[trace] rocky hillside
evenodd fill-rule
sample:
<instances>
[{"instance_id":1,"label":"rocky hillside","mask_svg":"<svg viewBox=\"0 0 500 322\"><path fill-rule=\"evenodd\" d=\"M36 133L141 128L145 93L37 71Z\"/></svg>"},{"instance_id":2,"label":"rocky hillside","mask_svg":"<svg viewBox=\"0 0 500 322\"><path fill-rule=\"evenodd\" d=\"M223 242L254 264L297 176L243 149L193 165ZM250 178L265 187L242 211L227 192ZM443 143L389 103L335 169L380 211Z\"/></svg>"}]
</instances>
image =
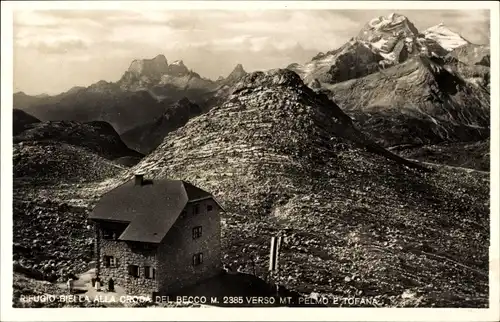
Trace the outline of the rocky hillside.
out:
<instances>
[{"instance_id":1,"label":"rocky hillside","mask_svg":"<svg viewBox=\"0 0 500 322\"><path fill-rule=\"evenodd\" d=\"M17 109L13 109L13 136L17 135L22 132L30 126L31 124L40 122L40 120L33 116L21 110Z\"/></svg>"},{"instance_id":2,"label":"rocky hillside","mask_svg":"<svg viewBox=\"0 0 500 322\"><path fill-rule=\"evenodd\" d=\"M168 133L181 127L191 118L201 114L202 110L198 105L191 102L186 98L185 98L168 107L162 116L150 123L142 125L125 132L121 136L122 140L130 147L144 154L148 154L160 144Z\"/></svg>"},{"instance_id":3,"label":"rocky hillside","mask_svg":"<svg viewBox=\"0 0 500 322\"><path fill-rule=\"evenodd\" d=\"M105 158L112 160L125 156L142 157L142 154L130 149L125 145L111 125L105 122L99 121L84 123L72 121L53 121L51 122L42 122L31 124L30 127L18 135L14 136L14 143L25 142L43 142L64 143L84 148Z\"/></svg>"},{"instance_id":4,"label":"rocky hillside","mask_svg":"<svg viewBox=\"0 0 500 322\"><path fill-rule=\"evenodd\" d=\"M467 65L480 65L490 67L490 46L482 45L469 44L456 48L448 54L461 62Z\"/></svg>"},{"instance_id":5,"label":"rocky hillside","mask_svg":"<svg viewBox=\"0 0 500 322\"><path fill-rule=\"evenodd\" d=\"M13 149L13 173L15 181L21 180L29 182L33 184L50 183L65 183L98 182L113 177L124 170L124 168L115 163L100 156L86 149L80 147L59 142L32 142L28 141L14 144Z\"/></svg>"},{"instance_id":6,"label":"rocky hillside","mask_svg":"<svg viewBox=\"0 0 500 322\"><path fill-rule=\"evenodd\" d=\"M472 66L466 67L462 63L446 64L443 59L424 56L416 56L403 63L373 74L360 78L332 85L325 86L330 92L329 96L354 118L361 128L372 135L382 144L388 146L403 144L424 144L444 142L471 141L489 138L489 123L490 99L488 89L483 85L485 76L489 79L489 72L477 69L488 68L483 66L476 68ZM473 81L476 76L483 77L482 81Z\"/></svg>"},{"instance_id":7,"label":"rocky hillside","mask_svg":"<svg viewBox=\"0 0 500 322\"><path fill-rule=\"evenodd\" d=\"M316 292L338 296L375 296L381 305L398 306L488 306L488 216L489 210L488 175L456 169L436 168L432 173L404 166L414 166L374 144L358 131L337 105L306 87L296 74L281 69L262 73L253 73L245 77L227 102L191 120L183 127L168 134L163 143L135 167L118 179L115 185L130 178L133 173L140 171L153 178L166 177L188 180L214 194L225 208L222 221L224 261L245 268L252 257L257 260L257 275L266 275L269 238L280 231L286 235L282 250L280 283L293 290L305 293Z\"/></svg>"},{"instance_id":8,"label":"rocky hillside","mask_svg":"<svg viewBox=\"0 0 500 322\"><path fill-rule=\"evenodd\" d=\"M459 47L471 44L462 37L441 24L430 28L421 33L407 17L394 13L389 15L377 17L366 23L357 36L338 49L319 54L310 61L303 65L293 64L287 67L299 74L304 81L308 84L317 80L321 83L327 83L332 84L365 76L405 61L416 55L437 56L444 56Z\"/></svg>"},{"instance_id":9,"label":"rocky hillside","mask_svg":"<svg viewBox=\"0 0 500 322\"><path fill-rule=\"evenodd\" d=\"M490 139L474 142L445 143L434 145L412 146L407 146L403 145L394 147L391 151L410 159L414 159L426 162L430 162L438 164L444 164L457 167L475 169L483 171L490 171Z\"/></svg>"},{"instance_id":10,"label":"rocky hillside","mask_svg":"<svg viewBox=\"0 0 500 322\"><path fill-rule=\"evenodd\" d=\"M18 270L31 271L31 277L53 281L67 276L67 274L80 272L85 269L92 258L93 247L91 230L87 229L86 209L71 206L46 200L26 201L19 201L15 199L13 207L13 255L14 267Z\"/></svg>"}]
</instances>

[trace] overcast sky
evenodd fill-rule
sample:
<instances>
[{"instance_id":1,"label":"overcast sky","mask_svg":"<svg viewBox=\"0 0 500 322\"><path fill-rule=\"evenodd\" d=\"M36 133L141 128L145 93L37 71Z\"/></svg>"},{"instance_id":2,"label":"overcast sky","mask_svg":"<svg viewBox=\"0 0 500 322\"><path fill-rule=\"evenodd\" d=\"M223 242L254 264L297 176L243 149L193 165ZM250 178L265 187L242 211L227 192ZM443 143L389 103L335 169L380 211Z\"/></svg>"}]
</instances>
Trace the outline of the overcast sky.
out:
<instances>
[{"instance_id":1,"label":"overcast sky","mask_svg":"<svg viewBox=\"0 0 500 322\"><path fill-rule=\"evenodd\" d=\"M74 86L87 86L100 80L117 81L128 67L133 59L153 57L163 53L169 62L182 59L187 66L205 77L216 79L219 75L226 76L240 62L247 71L284 67L294 62L304 63L320 52L335 49L356 35L365 24L374 17L396 12L407 16L420 31L441 22L473 43L489 44L489 12L484 10L443 11L439 10L296 10L234 11L160 11L148 12L126 11L60 11L19 11L14 14L14 92L23 91L29 94L55 94L65 91Z\"/></svg>"}]
</instances>

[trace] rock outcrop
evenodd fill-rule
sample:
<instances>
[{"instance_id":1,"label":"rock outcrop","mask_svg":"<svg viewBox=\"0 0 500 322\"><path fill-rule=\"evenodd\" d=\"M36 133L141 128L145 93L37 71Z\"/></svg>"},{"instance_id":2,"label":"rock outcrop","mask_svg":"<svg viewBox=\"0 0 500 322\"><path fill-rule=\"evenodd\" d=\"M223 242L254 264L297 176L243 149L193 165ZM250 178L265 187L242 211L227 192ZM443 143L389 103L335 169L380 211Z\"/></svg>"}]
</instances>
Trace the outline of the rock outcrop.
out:
<instances>
[{"instance_id":1,"label":"rock outcrop","mask_svg":"<svg viewBox=\"0 0 500 322\"><path fill-rule=\"evenodd\" d=\"M17 109L13 109L13 136L17 135L22 132L30 126L31 124L40 122L40 120L33 116L21 110Z\"/></svg>"}]
</instances>

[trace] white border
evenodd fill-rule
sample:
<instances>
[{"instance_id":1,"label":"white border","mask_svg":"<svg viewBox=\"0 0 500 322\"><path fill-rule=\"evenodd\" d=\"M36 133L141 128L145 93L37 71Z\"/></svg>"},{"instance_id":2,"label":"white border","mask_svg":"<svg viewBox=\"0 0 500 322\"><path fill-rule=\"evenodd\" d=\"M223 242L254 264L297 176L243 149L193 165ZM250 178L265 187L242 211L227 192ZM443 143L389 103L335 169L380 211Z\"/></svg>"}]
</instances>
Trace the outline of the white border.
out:
<instances>
[{"instance_id":1,"label":"white border","mask_svg":"<svg viewBox=\"0 0 500 322\"><path fill-rule=\"evenodd\" d=\"M492 1L416 1L412 2L390 1L306 1L299 2L273 1L266 2L248 1L131 1L124 2L113 1L23 2L1 2L1 91L1 176L2 182L1 199L1 286L1 320L36 321L70 321L115 320L125 321L142 320L166 320L187 321L192 320L219 321L253 321L264 320L287 321L326 321L331 320L354 321L364 320L377 321L421 321L428 320L451 321L500 321L499 270L499 194L500 173L498 168L500 140L499 136L500 104L498 93L500 87L499 72L499 3ZM84 10L94 9L109 10L136 10L186 9L195 10L218 9L234 10L303 9L390 9L395 11L403 9L489 9L491 13L491 125L491 218L490 222L491 236L490 259L490 309L453 309L403 308L399 309L371 308L231 308L195 309L178 308L146 309L116 309L112 308L100 309L70 309L66 308L54 309L12 309L12 151L12 93L13 89L12 16L13 10L61 9Z\"/></svg>"}]
</instances>

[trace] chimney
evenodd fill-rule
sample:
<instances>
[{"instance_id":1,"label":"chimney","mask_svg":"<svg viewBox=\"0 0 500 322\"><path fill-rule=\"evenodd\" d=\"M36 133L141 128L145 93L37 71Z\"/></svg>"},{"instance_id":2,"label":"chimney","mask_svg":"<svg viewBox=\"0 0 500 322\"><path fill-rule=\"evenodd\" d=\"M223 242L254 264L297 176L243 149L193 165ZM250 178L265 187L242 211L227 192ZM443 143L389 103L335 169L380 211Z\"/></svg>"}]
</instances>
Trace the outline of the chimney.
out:
<instances>
[{"instance_id":1,"label":"chimney","mask_svg":"<svg viewBox=\"0 0 500 322\"><path fill-rule=\"evenodd\" d=\"M142 174L135 174L135 186L142 186L143 184L144 179L144 175Z\"/></svg>"}]
</instances>

